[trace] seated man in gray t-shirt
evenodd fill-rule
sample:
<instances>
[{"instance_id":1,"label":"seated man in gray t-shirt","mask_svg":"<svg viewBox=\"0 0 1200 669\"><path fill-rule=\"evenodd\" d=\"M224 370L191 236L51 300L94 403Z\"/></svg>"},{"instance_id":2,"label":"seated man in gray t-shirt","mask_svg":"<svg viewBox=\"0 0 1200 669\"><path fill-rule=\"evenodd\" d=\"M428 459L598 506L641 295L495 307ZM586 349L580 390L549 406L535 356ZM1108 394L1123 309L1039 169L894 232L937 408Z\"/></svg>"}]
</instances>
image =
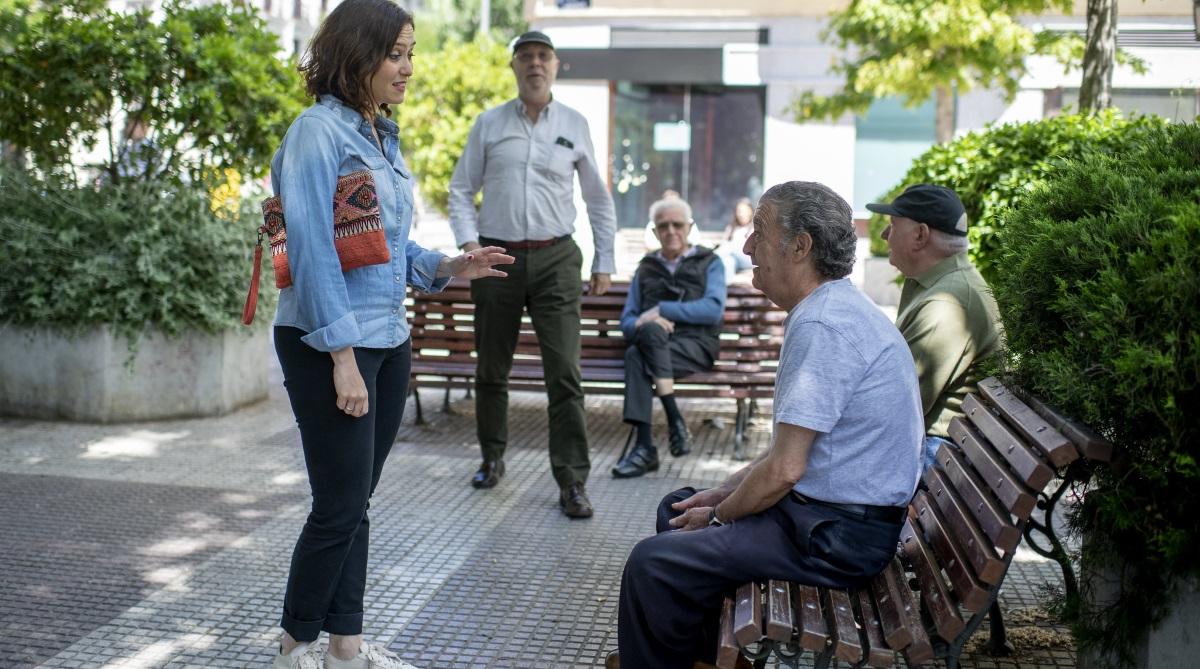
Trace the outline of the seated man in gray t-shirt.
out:
<instances>
[{"instance_id":1,"label":"seated man in gray t-shirt","mask_svg":"<svg viewBox=\"0 0 1200 669\"><path fill-rule=\"evenodd\" d=\"M846 279L854 262L855 242L850 205L824 185L807 182L790 182L770 188L761 198L745 250L754 262L754 285L788 312L777 374L772 445L767 450L717 488L702 491L686 488L666 496L658 510L658 534L639 543L630 555L623 574L618 623L619 653L610 654L608 667L690 668L695 660L711 661L716 648L716 624L721 601L731 588L751 580L773 578L831 587L860 585L883 569L893 556L907 505L919 478L923 420L915 369L907 345L891 322Z\"/></svg>"}]
</instances>

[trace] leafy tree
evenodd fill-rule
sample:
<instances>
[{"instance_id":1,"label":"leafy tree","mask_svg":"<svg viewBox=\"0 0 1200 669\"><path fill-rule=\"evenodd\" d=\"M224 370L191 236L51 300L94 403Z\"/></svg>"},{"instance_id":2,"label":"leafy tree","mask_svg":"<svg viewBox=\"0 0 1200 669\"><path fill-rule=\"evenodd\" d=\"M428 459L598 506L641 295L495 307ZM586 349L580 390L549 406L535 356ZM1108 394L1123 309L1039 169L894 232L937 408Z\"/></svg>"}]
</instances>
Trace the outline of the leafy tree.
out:
<instances>
[{"instance_id":1,"label":"leafy tree","mask_svg":"<svg viewBox=\"0 0 1200 669\"><path fill-rule=\"evenodd\" d=\"M454 42L469 42L481 37L486 37L505 43L529 29L524 17L524 0L491 0L489 16L491 29L487 36L478 35L481 22L481 0L434 0L430 5L430 12L438 37L437 44L441 44L443 40ZM423 26L426 19L419 17Z\"/></svg>"},{"instance_id":2,"label":"leafy tree","mask_svg":"<svg viewBox=\"0 0 1200 669\"><path fill-rule=\"evenodd\" d=\"M799 119L835 118L847 112L863 113L876 98L896 96L912 107L937 96L936 135L939 143L948 141L953 136L953 96L979 86L1001 88L1010 99L1017 93L1028 55L1050 54L1062 61L1077 60L1082 45L1077 37L1049 31L1036 32L1018 22L1017 15L1040 14L1051 9L1070 12L1071 0L852 0L847 8L834 12L824 35L849 54L834 62L832 71L845 77L843 88L826 97L807 90L796 99L791 108Z\"/></svg>"},{"instance_id":3,"label":"leafy tree","mask_svg":"<svg viewBox=\"0 0 1200 669\"><path fill-rule=\"evenodd\" d=\"M399 106L397 117L406 156L419 181L423 198L437 210L446 211L450 178L476 116L483 111L517 95L515 82L509 67L510 55L504 45L487 40L465 43L453 41L446 42L435 58L421 59L416 65L414 80L404 104Z\"/></svg>"},{"instance_id":4,"label":"leafy tree","mask_svg":"<svg viewBox=\"0 0 1200 669\"><path fill-rule=\"evenodd\" d=\"M113 182L130 174L118 168L126 137L126 122L132 118L146 125L154 149L137 168L143 178L153 174L184 175L197 180L224 168L251 173L263 171L288 124L305 104L295 67L278 59L276 38L255 11L240 3L191 6L183 0L167 0L160 23L147 10L123 14L111 11L103 0L13 0L0 7L0 138L46 173L77 175L72 160L77 143L90 150L103 145L109 157L99 166Z\"/></svg>"}]
</instances>

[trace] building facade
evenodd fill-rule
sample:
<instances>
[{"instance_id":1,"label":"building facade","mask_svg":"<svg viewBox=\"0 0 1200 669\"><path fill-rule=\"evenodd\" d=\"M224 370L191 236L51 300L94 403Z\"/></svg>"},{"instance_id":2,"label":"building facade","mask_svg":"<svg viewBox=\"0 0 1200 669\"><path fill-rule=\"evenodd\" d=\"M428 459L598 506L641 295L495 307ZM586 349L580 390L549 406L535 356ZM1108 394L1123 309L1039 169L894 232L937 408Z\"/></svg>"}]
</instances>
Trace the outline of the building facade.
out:
<instances>
[{"instance_id":1,"label":"building facade","mask_svg":"<svg viewBox=\"0 0 1200 669\"><path fill-rule=\"evenodd\" d=\"M833 92L842 82L827 71L838 52L820 38L830 12L846 3L827 0L526 0L526 18L553 38L563 65L555 95L585 113L591 125L595 147L608 147L613 192L621 226L643 226L648 205L669 189L679 192L695 206L697 222L707 230L723 228L738 197L756 198L765 186L796 179L826 182L851 202L857 212L900 180L912 160L934 142L934 104L907 110L895 100L878 100L866 114L825 122L798 123L787 108L800 91ZM1196 41L1191 0L1119 0L1119 45L1146 62L1146 74L1121 67L1114 78L1115 104L1128 111L1152 112L1188 121L1200 113L1200 42ZM992 122L1034 120L1075 105L1081 76L1048 59L1034 58L1017 97L1010 102L998 91L974 90L956 99L956 133L963 134ZM1059 30L1085 30L1085 2L1078 0L1073 15L1029 18L1028 24Z\"/></svg>"}]
</instances>

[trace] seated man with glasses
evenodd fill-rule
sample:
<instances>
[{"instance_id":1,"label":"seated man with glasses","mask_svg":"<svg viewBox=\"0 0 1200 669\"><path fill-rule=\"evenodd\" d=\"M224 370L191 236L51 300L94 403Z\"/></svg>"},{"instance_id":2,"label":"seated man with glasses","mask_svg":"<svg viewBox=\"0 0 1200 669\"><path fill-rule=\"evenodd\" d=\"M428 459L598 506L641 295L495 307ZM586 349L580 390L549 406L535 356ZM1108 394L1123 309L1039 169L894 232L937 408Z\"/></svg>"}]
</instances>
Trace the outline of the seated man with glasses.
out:
<instances>
[{"instance_id":1,"label":"seated man with glasses","mask_svg":"<svg viewBox=\"0 0 1200 669\"><path fill-rule=\"evenodd\" d=\"M671 455L681 456L690 452L690 435L674 397L673 379L711 369L719 353L719 338L724 310L726 287L723 265L711 250L687 242L693 225L691 207L680 198L669 198L653 203L649 214L662 249L644 256L632 281L621 319L621 328L629 344L625 356L624 421L634 426L631 437L636 439L632 451L628 450L612 470L614 478L631 478L659 468L657 450L652 441L650 421L654 394L659 397L667 417Z\"/></svg>"}]
</instances>

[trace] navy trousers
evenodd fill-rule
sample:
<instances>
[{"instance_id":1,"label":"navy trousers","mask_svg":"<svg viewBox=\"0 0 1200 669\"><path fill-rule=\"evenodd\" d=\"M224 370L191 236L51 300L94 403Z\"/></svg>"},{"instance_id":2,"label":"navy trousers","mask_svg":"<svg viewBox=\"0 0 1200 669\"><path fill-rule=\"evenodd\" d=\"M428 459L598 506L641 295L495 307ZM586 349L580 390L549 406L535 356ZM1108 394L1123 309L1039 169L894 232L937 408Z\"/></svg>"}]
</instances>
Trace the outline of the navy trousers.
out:
<instances>
[{"instance_id":1,"label":"navy trousers","mask_svg":"<svg viewBox=\"0 0 1200 669\"><path fill-rule=\"evenodd\" d=\"M411 341L391 349L354 349L357 365L368 390L369 412L357 419L336 408L337 397L333 382L333 363L330 354L313 349L300 341L305 332L289 327L275 327L275 345L284 374L284 381L300 433L312 496L312 508L294 548L285 595L281 626L298 641L314 641L322 630L339 635L354 635L362 633L363 605L368 559L370 500L398 431L407 394L411 363Z\"/></svg>"},{"instance_id":2,"label":"navy trousers","mask_svg":"<svg viewBox=\"0 0 1200 669\"><path fill-rule=\"evenodd\" d=\"M720 609L723 598L744 582L763 579L781 579L828 587L849 587L861 584L885 568L895 553L901 524L864 519L831 507L806 503L791 493L766 511L721 526L683 532L671 529L667 521L679 514L669 506L698 492L685 487L666 496L658 507L657 534L638 543L627 561L622 579L618 624L618 642L622 669L690 669L696 660L714 661Z\"/></svg>"}]
</instances>

